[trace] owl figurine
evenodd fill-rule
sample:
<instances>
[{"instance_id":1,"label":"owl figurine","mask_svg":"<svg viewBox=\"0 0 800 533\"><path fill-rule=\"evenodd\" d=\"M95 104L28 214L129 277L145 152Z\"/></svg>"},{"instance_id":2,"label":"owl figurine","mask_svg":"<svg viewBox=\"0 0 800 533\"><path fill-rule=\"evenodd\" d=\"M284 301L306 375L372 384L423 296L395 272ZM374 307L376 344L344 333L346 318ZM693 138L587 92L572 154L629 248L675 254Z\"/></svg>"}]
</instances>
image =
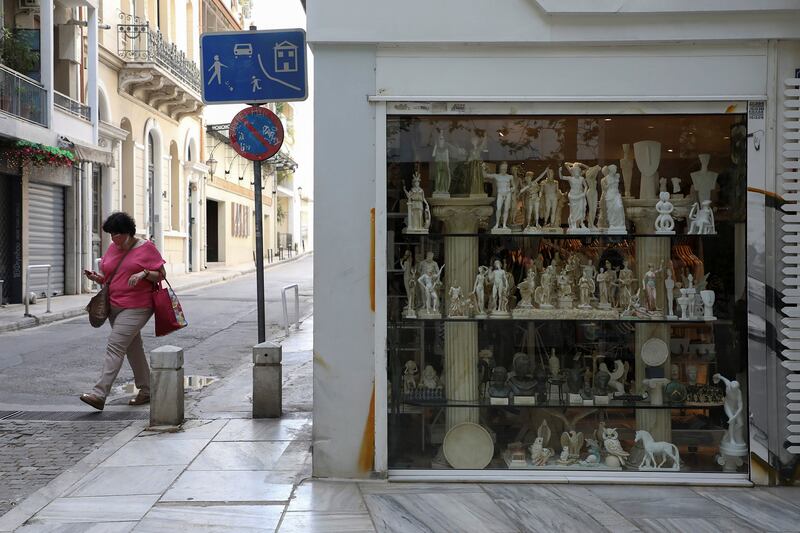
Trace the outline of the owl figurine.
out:
<instances>
[{"instance_id":1,"label":"owl figurine","mask_svg":"<svg viewBox=\"0 0 800 533\"><path fill-rule=\"evenodd\" d=\"M617 430L614 428L606 428L603 441L604 446L607 453L606 460L606 465L613 468L620 468L623 462L630 454L624 450L619 440Z\"/></svg>"},{"instance_id":2,"label":"owl figurine","mask_svg":"<svg viewBox=\"0 0 800 533\"><path fill-rule=\"evenodd\" d=\"M529 448L531 455L531 461L534 466L542 466L546 465L548 460L554 453L552 449L543 447L543 437L537 437L534 442Z\"/></svg>"}]
</instances>

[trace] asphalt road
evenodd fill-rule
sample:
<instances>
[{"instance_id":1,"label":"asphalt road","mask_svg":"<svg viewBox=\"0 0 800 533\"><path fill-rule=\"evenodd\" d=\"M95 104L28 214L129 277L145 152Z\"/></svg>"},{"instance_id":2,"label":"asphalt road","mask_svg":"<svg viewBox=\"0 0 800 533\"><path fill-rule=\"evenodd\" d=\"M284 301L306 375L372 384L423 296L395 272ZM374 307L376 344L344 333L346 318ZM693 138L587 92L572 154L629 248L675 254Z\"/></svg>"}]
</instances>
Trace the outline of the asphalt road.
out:
<instances>
[{"instance_id":1,"label":"asphalt road","mask_svg":"<svg viewBox=\"0 0 800 533\"><path fill-rule=\"evenodd\" d=\"M25 406L64 410L85 408L78 398L80 392L90 391L99 374L109 326L93 329L84 315L70 320L21 331L0 334L0 410L24 410ZM185 375L221 378L245 361L257 339L257 310L255 273L238 279L178 294L190 325L186 328L163 338L154 338L152 321L143 329L146 352L165 343L184 347ZM281 335L282 314L281 287L297 282L300 287L301 318L312 313L313 299L312 294L313 258L309 257L267 270L265 274L267 339ZM126 393L119 384L133 380L127 361L119 375L110 403ZM289 311L293 314L293 303L290 298Z\"/></svg>"}]
</instances>

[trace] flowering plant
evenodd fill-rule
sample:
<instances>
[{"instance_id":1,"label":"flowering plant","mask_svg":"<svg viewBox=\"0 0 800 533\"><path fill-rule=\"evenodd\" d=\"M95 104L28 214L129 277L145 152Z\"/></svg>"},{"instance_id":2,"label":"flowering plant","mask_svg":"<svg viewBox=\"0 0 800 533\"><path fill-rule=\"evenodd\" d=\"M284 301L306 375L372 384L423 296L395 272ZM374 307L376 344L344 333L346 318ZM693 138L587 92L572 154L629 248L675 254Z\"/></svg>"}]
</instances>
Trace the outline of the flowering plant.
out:
<instances>
[{"instance_id":1,"label":"flowering plant","mask_svg":"<svg viewBox=\"0 0 800 533\"><path fill-rule=\"evenodd\" d=\"M62 166L66 167L71 166L75 163L75 155L69 150L20 140L2 148L2 156L10 166L23 166L27 164L31 164L35 166Z\"/></svg>"}]
</instances>

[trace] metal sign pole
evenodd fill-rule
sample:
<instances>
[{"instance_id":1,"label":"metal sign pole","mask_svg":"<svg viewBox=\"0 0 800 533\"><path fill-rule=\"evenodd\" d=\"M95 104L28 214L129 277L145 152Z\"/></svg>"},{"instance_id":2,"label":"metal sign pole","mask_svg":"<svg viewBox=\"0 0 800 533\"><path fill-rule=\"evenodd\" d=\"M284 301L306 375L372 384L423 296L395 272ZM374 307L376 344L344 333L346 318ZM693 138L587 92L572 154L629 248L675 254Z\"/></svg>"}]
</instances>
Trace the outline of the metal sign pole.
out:
<instances>
[{"instance_id":1,"label":"metal sign pole","mask_svg":"<svg viewBox=\"0 0 800 533\"><path fill-rule=\"evenodd\" d=\"M253 162L254 184L255 222L256 248L256 271L257 293L257 303L258 343L265 342L265 316L264 283L263 230L261 170L262 161L256 160Z\"/></svg>"}]
</instances>

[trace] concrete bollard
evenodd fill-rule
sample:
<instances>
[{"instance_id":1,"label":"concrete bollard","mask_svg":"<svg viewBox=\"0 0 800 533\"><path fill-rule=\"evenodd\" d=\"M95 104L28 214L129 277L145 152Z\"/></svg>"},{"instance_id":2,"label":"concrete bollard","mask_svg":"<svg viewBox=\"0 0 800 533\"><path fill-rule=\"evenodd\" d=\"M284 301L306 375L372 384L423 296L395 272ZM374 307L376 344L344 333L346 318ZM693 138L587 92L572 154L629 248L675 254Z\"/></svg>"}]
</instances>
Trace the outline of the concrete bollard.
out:
<instances>
[{"instance_id":1,"label":"concrete bollard","mask_svg":"<svg viewBox=\"0 0 800 533\"><path fill-rule=\"evenodd\" d=\"M183 423L184 417L184 388L183 349L178 347L167 345L155 349L150 353L151 381L150 426L177 426Z\"/></svg>"},{"instance_id":2,"label":"concrete bollard","mask_svg":"<svg viewBox=\"0 0 800 533\"><path fill-rule=\"evenodd\" d=\"M280 418L282 413L282 347L272 342L264 342L253 346L253 353L253 418Z\"/></svg>"}]
</instances>

